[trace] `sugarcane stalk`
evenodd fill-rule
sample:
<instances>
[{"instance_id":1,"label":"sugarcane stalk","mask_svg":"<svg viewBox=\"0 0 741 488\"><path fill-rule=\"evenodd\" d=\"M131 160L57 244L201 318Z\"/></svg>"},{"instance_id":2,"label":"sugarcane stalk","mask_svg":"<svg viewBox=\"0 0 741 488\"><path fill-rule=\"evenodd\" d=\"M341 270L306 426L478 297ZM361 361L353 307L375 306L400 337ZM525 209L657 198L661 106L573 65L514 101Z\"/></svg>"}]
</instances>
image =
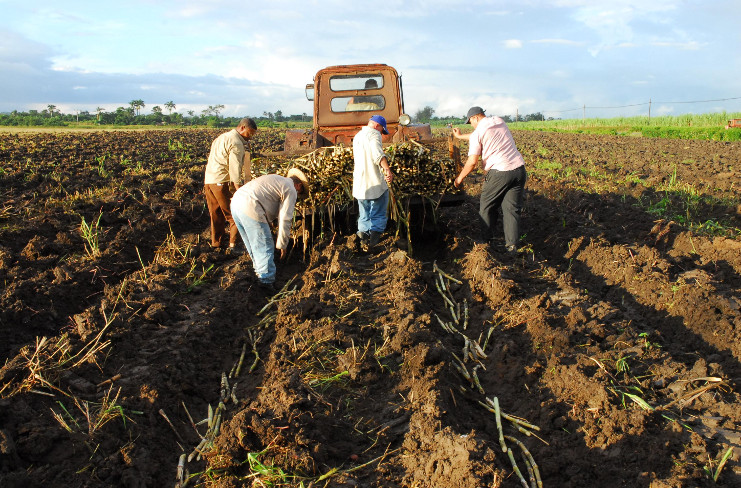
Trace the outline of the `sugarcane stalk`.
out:
<instances>
[{"instance_id":1,"label":"sugarcane stalk","mask_svg":"<svg viewBox=\"0 0 741 488\"><path fill-rule=\"evenodd\" d=\"M236 379L239 375L242 367L246 352L247 345L247 341L245 341L241 352L240 358L237 365L234 376Z\"/></svg>"},{"instance_id":2,"label":"sugarcane stalk","mask_svg":"<svg viewBox=\"0 0 741 488\"><path fill-rule=\"evenodd\" d=\"M540 431L539 427L528 422L521 418L504 413L502 413L502 416L513 423L515 423L532 430Z\"/></svg>"},{"instance_id":3,"label":"sugarcane stalk","mask_svg":"<svg viewBox=\"0 0 741 488\"><path fill-rule=\"evenodd\" d=\"M448 279L458 284L462 284L462 282L453 277L446 273L437 266L436 262L437 261L433 262L433 269Z\"/></svg>"},{"instance_id":4,"label":"sugarcane stalk","mask_svg":"<svg viewBox=\"0 0 741 488\"><path fill-rule=\"evenodd\" d=\"M541 480L538 466L530 452L524 444L520 441L515 438L510 436L505 436L510 440L514 441L522 451L527 460L531 464L535 477L535 481L538 487L542 488L542 480Z\"/></svg>"},{"instance_id":5,"label":"sugarcane stalk","mask_svg":"<svg viewBox=\"0 0 741 488\"><path fill-rule=\"evenodd\" d=\"M474 384L482 395L485 395L485 392L480 382L477 374L476 371L481 366L480 364L473 367L471 374L472 378L473 378Z\"/></svg>"},{"instance_id":6,"label":"sugarcane stalk","mask_svg":"<svg viewBox=\"0 0 741 488\"><path fill-rule=\"evenodd\" d=\"M451 309L454 309L455 305L454 304L443 291L440 286L436 281L436 287L438 291L441 295L447 304ZM452 312L454 316L454 312Z\"/></svg>"},{"instance_id":7,"label":"sugarcane stalk","mask_svg":"<svg viewBox=\"0 0 741 488\"><path fill-rule=\"evenodd\" d=\"M184 468L186 459L186 454L181 454L179 457L178 465L177 466L176 481L181 482L183 481L184 472Z\"/></svg>"},{"instance_id":8,"label":"sugarcane stalk","mask_svg":"<svg viewBox=\"0 0 741 488\"><path fill-rule=\"evenodd\" d=\"M463 335L464 341L463 351L462 353L464 362L468 360L470 356L470 344L467 337Z\"/></svg>"},{"instance_id":9,"label":"sugarcane stalk","mask_svg":"<svg viewBox=\"0 0 741 488\"><path fill-rule=\"evenodd\" d=\"M185 442L182 438L179 433L166 414L163 409L160 409L159 412L160 414L166 421L172 429L179 441L183 444L185 444Z\"/></svg>"},{"instance_id":10,"label":"sugarcane stalk","mask_svg":"<svg viewBox=\"0 0 741 488\"><path fill-rule=\"evenodd\" d=\"M252 373L256 368L260 359L259 354L257 350L256 345L257 344L253 343L252 352L254 353L255 357L255 358L249 369L249 373Z\"/></svg>"},{"instance_id":11,"label":"sugarcane stalk","mask_svg":"<svg viewBox=\"0 0 741 488\"><path fill-rule=\"evenodd\" d=\"M190 422L192 426L198 435L202 438L201 434L199 433L196 425L184 402L181 402L183 407Z\"/></svg>"},{"instance_id":12,"label":"sugarcane stalk","mask_svg":"<svg viewBox=\"0 0 741 488\"><path fill-rule=\"evenodd\" d=\"M485 350L487 346L491 335L494 329L494 326L491 326L488 331L487 334L486 339L482 348L483 349Z\"/></svg>"},{"instance_id":13,"label":"sugarcane stalk","mask_svg":"<svg viewBox=\"0 0 741 488\"><path fill-rule=\"evenodd\" d=\"M467 300L465 297L463 301L464 305L464 315L463 330L466 330L468 325L469 317L469 313Z\"/></svg>"},{"instance_id":14,"label":"sugarcane stalk","mask_svg":"<svg viewBox=\"0 0 741 488\"><path fill-rule=\"evenodd\" d=\"M511 449L508 448L507 451L506 451L512 465L513 469L518 476L520 480L520 481L524 488L529 488L527 483L522 474L514 458L514 456Z\"/></svg>"},{"instance_id":15,"label":"sugarcane stalk","mask_svg":"<svg viewBox=\"0 0 741 488\"><path fill-rule=\"evenodd\" d=\"M471 347L478 359L488 359L488 357L476 340L470 339Z\"/></svg>"},{"instance_id":16,"label":"sugarcane stalk","mask_svg":"<svg viewBox=\"0 0 741 488\"><path fill-rule=\"evenodd\" d=\"M434 314L434 315L438 322L441 326L446 332L450 333L452 332L448 327L445 322L442 321L437 314Z\"/></svg>"},{"instance_id":17,"label":"sugarcane stalk","mask_svg":"<svg viewBox=\"0 0 741 488\"><path fill-rule=\"evenodd\" d=\"M226 373L222 372L221 381L220 397L223 402L228 396L230 389Z\"/></svg>"},{"instance_id":18,"label":"sugarcane stalk","mask_svg":"<svg viewBox=\"0 0 741 488\"><path fill-rule=\"evenodd\" d=\"M494 396L494 403L496 424L498 431L500 447L501 447L503 452L507 452L508 449L505 443L503 433L501 421L501 413L499 404L498 397Z\"/></svg>"},{"instance_id":19,"label":"sugarcane stalk","mask_svg":"<svg viewBox=\"0 0 741 488\"><path fill-rule=\"evenodd\" d=\"M450 312L454 322L455 322L457 326L459 323L459 317L456 313L455 307L451 304L450 303L449 310Z\"/></svg>"}]
</instances>

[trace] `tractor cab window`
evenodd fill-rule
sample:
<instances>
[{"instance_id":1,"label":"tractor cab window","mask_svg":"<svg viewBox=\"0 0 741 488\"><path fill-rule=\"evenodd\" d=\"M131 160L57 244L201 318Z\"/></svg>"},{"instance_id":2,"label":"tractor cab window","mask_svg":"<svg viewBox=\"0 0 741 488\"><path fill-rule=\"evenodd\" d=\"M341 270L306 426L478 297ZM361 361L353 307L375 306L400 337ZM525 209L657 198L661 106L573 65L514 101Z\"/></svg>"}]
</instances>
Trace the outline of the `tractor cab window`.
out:
<instances>
[{"instance_id":1,"label":"tractor cab window","mask_svg":"<svg viewBox=\"0 0 741 488\"><path fill-rule=\"evenodd\" d=\"M379 95L372 96L337 97L334 97L331 102L331 108L332 112L350 112L373 111L379 111L385 109L385 100L383 96Z\"/></svg>"},{"instance_id":2,"label":"tractor cab window","mask_svg":"<svg viewBox=\"0 0 741 488\"><path fill-rule=\"evenodd\" d=\"M384 79L382 74L369 74L338 75L332 76L330 79L330 89L336 92L354 90L365 90L380 89L384 87L383 83Z\"/></svg>"}]
</instances>

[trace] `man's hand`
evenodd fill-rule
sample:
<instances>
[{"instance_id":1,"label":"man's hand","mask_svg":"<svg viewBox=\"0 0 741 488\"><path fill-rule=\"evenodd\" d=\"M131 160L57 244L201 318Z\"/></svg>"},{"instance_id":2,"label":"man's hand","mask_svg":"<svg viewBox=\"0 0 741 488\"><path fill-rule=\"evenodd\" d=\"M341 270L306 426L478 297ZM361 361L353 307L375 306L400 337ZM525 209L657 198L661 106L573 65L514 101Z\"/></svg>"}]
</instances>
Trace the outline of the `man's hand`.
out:
<instances>
[{"instance_id":1,"label":"man's hand","mask_svg":"<svg viewBox=\"0 0 741 488\"><path fill-rule=\"evenodd\" d=\"M461 134L460 128L456 128L458 127L452 129L453 133L453 134L456 138L460 138Z\"/></svg>"},{"instance_id":2,"label":"man's hand","mask_svg":"<svg viewBox=\"0 0 741 488\"><path fill-rule=\"evenodd\" d=\"M455 179L454 184L454 185L456 188L460 188L462 187L463 179L459 176Z\"/></svg>"},{"instance_id":3,"label":"man's hand","mask_svg":"<svg viewBox=\"0 0 741 488\"><path fill-rule=\"evenodd\" d=\"M280 253L280 255L279 259L282 260L286 258L287 254L287 249L279 249Z\"/></svg>"},{"instance_id":4,"label":"man's hand","mask_svg":"<svg viewBox=\"0 0 741 488\"><path fill-rule=\"evenodd\" d=\"M384 178L387 183L391 183L393 179L394 176L390 169L385 169L383 170L384 176Z\"/></svg>"}]
</instances>

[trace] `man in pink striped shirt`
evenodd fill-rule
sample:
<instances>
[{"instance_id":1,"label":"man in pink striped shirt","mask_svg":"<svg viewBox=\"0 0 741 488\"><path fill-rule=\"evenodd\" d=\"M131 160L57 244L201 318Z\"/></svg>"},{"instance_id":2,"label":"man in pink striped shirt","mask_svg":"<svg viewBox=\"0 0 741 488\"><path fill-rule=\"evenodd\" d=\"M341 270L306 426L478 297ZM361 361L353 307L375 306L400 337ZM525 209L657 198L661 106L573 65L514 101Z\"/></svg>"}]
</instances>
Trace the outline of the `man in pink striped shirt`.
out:
<instances>
[{"instance_id":1,"label":"man in pink striped shirt","mask_svg":"<svg viewBox=\"0 0 741 488\"><path fill-rule=\"evenodd\" d=\"M481 191L479 215L482 229L482 238L491 245L494 235L494 228L497 223L499 210L502 209L506 251L516 253L520 235L520 216L526 179L526 175L524 159L517 149L511 133L503 119L495 116L485 116L483 108L475 106L470 109L466 116L466 123L473 125L474 133L462 134L459 128L452 129L456 138L469 141L468 159L454 183L458 188L466 176L476 168L480 158L483 162L485 180Z\"/></svg>"}]
</instances>

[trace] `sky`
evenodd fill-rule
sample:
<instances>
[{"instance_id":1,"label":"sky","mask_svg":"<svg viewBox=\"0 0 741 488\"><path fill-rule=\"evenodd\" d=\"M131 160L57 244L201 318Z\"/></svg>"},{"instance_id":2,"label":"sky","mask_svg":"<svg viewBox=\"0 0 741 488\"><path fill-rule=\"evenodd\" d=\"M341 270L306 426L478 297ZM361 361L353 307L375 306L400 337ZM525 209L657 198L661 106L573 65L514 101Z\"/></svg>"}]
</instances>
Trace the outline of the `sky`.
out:
<instances>
[{"instance_id":1,"label":"sky","mask_svg":"<svg viewBox=\"0 0 741 488\"><path fill-rule=\"evenodd\" d=\"M312 103L306 100L304 89L319 69L340 64L383 63L395 67L402 77L406 112L412 115L429 105L437 116L463 116L470 106L482 106L488 114L507 115L539 113L552 118L611 117L658 115L741 111L741 0L391 0L379 2L348 0L129 0L122 2L75 0L37 1L0 0L0 112L43 110L51 103L64 113L102 108L108 112L141 98L145 103L142 114L171 100L179 113L200 112L210 106L224 105L224 116L256 116L280 110L284 115L312 113Z\"/></svg>"}]
</instances>

